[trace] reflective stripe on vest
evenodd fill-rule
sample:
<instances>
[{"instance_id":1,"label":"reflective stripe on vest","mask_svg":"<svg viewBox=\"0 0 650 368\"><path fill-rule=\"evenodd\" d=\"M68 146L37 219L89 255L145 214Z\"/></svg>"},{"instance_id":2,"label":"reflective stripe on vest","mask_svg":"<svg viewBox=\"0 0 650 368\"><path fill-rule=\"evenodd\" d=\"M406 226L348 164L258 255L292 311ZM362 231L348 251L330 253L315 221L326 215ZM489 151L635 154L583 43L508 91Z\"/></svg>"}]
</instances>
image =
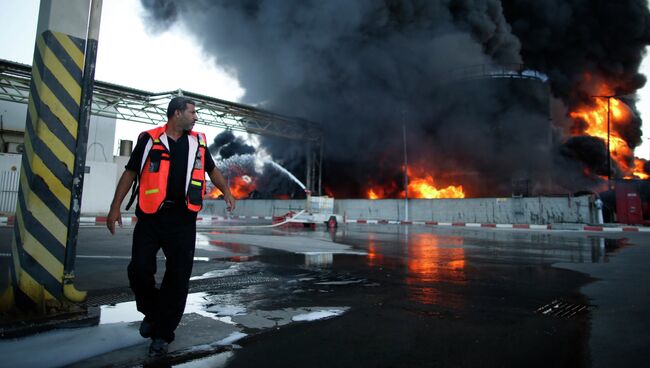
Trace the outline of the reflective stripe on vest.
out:
<instances>
[{"instance_id":1,"label":"reflective stripe on vest","mask_svg":"<svg viewBox=\"0 0 650 368\"><path fill-rule=\"evenodd\" d=\"M149 135L150 139L143 154L144 158L140 173L140 185L138 195L138 203L140 208L144 213L151 214L156 213L160 208L166 197L167 191L167 182L170 166L170 155L168 147L167 137L165 133L167 125L149 130L143 133ZM205 134L191 131L187 134L189 142L186 193L186 205L189 210L195 212L200 211L205 193L205 182L204 159L207 149L205 142Z\"/></svg>"},{"instance_id":2,"label":"reflective stripe on vest","mask_svg":"<svg viewBox=\"0 0 650 368\"><path fill-rule=\"evenodd\" d=\"M205 170L204 166L205 162L205 155L207 151L205 134L191 131L189 136L191 143L198 145L193 158L193 163L190 167L189 160L188 163L188 170L192 166L189 183L186 187L186 202L188 209L195 212L199 212L202 207L202 205L206 190L205 179ZM193 157L191 148L189 157ZM196 141L190 139L193 137Z\"/></svg>"}]
</instances>

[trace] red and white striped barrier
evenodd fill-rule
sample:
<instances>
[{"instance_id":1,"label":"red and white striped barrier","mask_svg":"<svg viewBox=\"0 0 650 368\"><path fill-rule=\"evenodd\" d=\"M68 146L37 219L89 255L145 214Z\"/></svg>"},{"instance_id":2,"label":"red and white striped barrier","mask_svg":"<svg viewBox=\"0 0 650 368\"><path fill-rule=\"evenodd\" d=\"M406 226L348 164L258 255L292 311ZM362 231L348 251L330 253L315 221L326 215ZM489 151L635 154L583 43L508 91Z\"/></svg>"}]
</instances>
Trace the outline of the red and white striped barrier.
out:
<instances>
[{"instance_id":1,"label":"red and white striped barrier","mask_svg":"<svg viewBox=\"0 0 650 368\"><path fill-rule=\"evenodd\" d=\"M409 225L439 226L444 227L459 227L482 228L516 229L533 230L562 230L558 228L554 228L551 224L542 225L532 224L506 224L484 223L445 222L429 221L409 221L357 219L346 219L345 223L368 224L386 224ZM609 226L599 226L581 225L581 227L576 229L570 229L576 231L605 232L650 232L650 227L622 226L613 227Z\"/></svg>"},{"instance_id":2,"label":"red and white striped barrier","mask_svg":"<svg viewBox=\"0 0 650 368\"><path fill-rule=\"evenodd\" d=\"M86 225L93 224L97 225L98 224L105 224L108 217L104 216L81 216L79 219L80 224L84 224ZM137 221L137 217L133 216L123 216L122 219L122 223L125 225L134 223Z\"/></svg>"},{"instance_id":3,"label":"red and white striped barrier","mask_svg":"<svg viewBox=\"0 0 650 368\"><path fill-rule=\"evenodd\" d=\"M449 227L483 228L506 229L539 230L566 230L558 227L554 228L551 224L544 225L530 224L506 224L484 223L447 222L427 221L407 221L375 219L346 219L345 223L374 225L378 224L411 225ZM650 227L630 226L610 226L576 225L580 227L568 230L592 232L650 232ZM199 216L197 219L197 224L202 225L209 225L215 222L246 219L263 220L272 220L273 216L233 216L229 217L219 216ZM106 223L106 216L81 216L79 220L81 225L100 225ZM0 216L0 225L13 226L14 220L14 216ZM137 216L126 216L121 218L124 225L135 223L137 220Z\"/></svg>"}]
</instances>

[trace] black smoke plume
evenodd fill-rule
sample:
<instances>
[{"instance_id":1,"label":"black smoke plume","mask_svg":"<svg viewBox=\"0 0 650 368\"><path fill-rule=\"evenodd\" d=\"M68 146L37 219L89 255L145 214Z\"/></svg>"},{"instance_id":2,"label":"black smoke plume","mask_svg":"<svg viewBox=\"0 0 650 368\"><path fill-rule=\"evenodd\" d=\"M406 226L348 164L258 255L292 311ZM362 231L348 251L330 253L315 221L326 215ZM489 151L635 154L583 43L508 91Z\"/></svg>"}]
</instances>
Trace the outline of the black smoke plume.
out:
<instances>
[{"instance_id":1,"label":"black smoke plume","mask_svg":"<svg viewBox=\"0 0 650 368\"><path fill-rule=\"evenodd\" d=\"M639 0L545 0L356 0L216 1L200 0L141 0L151 24L160 31L174 22L184 22L204 49L212 53L219 65L235 72L246 93L242 102L321 123L325 136L323 184L336 197L363 197L370 184L402 183L403 135L405 130L409 163L426 167L442 186L467 182L469 195L510 195L513 181L530 180L533 193L575 191L593 183L579 168L592 158L581 151L585 144L565 144L571 123L566 117L567 109L590 99L585 72L611 84L614 93L633 93L646 83L638 68L650 39L648 2ZM264 139L264 147L298 177L304 172L304 161L295 159L297 149L290 142ZM548 83L526 78L484 78L498 68L502 77L512 72L515 77L525 75L521 62L548 75ZM640 141L640 119L636 119L624 138L634 148ZM549 110L550 101L544 90L548 85L564 110Z\"/></svg>"},{"instance_id":2,"label":"black smoke plume","mask_svg":"<svg viewBox=\"0 0 650 368\"><path fill-rule=\"evenodd\" d=\"M208 148L212 155L223 159L227 159L235 155L252 154L256 152L254 147L245 143L243 139L234 135L232 131L226 130L214 137L213 143L211 143Z\"/></svg>"},{"instance_id":3,"label":"black smoke plume","mask_svg":"<svg viewBox=\"0 0 650 368\"><path fill-rule=\"evenodd\" d=\"M567 0L503 0L505 14L522 45L521 54L525 63L532 68L543 71L549 76L553 94L561 99L570 110L585 105L594 105L594 95L623 95L622 101L632 110L632 117L625 125L617 128L618 133L632 149L641 144L641 119L636 108L635 92L646 84L646 77L638 71L645 53L645 48L650 42L650 17L647 0L597 1ZM573 143L565 145L562 150L570 156L582 156L581 161L594 171L602 171L600 165L606 165L606 160L598 162L588 153L599 150L600 142L591 140L592 144L581 144L576 147ZM606 91L596 88L603 82L609 87ZM579 128L580 121L563 123ZM561 126L561 119L555 120Z\"/></svg>"}]
</instances>

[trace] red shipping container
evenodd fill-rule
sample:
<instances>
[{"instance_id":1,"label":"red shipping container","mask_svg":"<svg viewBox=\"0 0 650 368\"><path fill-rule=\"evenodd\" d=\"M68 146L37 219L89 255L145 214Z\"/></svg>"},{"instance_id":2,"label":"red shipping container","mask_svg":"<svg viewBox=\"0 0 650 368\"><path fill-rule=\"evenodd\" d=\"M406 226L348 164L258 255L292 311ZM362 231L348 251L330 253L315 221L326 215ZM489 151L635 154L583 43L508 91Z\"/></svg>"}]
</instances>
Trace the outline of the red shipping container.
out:
<instances>
[{"instance_id":1,"label":"red shipping container","mask_svg":"<svg viewBox=\"0 0 650 368\"><path fill-rule=\"evenodd\" d=\"M625 224L643 224L643 218L642 205L637 183L634 181L617 181L615 190L616 194L616 208L617 222Z\"/></svg>"}]
</instances>

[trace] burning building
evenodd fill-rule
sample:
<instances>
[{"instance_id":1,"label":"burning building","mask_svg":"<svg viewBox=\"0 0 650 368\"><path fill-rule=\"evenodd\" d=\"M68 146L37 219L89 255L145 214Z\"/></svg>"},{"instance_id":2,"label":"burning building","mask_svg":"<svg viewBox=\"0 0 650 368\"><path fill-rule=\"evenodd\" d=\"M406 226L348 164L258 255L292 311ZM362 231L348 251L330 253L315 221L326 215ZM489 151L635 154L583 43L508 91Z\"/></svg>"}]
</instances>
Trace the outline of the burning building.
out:
<instances>
[{"instance_id":1,"label":"burning building","mask_svg":"<svg viewBox=\"0 0 650 368\"><path fill-rule=\"evenodd\" d=\"M633 155L641 139L641 120L635 108L635 92L647 82L638 70L650 38L650 13L645 0L594 0L587 6L579 0L479 0L289 1L275 2L256 0L226 2L142 0L151 24L160 30L173 22L186 22L206 51L213 53L218 65L235 72L246 93L242 102L321 123L325 134L323 173L324 192L340 198L399 198L408 194L410 198L500 196L516 194L563 194L602 190L607 178L646 177L648 164ZM303 149L288 142L262 138L263 149L293 173L304 173ZM257 191L264 186L267 196L292 192L278 179L258 182ZM481 78L454 78L456 72L477 65L491 67ZM490 74L495 67L502 77ZM609 135L605 126L609 114Z\"/></svg>"}]
</instances>

